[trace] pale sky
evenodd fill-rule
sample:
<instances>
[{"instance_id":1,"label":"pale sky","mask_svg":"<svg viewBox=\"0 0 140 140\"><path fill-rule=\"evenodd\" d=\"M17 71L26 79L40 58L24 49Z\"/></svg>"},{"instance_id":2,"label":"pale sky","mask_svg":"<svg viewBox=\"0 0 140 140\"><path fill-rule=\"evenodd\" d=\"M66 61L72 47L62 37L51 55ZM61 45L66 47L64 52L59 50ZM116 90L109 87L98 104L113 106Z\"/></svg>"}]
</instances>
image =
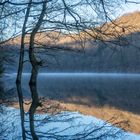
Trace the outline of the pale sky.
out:
<instances>
[{"instance_id":1,"label":"pale sky","mask_svg":"<svg viewBox=\"0 0 140 140\"><path fill-rule=\"evenodd\" d=\"M132 12L136 11L140 11L140 4L134 4L130 3L132 4L124 4L123 9L120 14L123 14ZM139 1L140 3L140 0Z\"/></svg>"}]
</instances>

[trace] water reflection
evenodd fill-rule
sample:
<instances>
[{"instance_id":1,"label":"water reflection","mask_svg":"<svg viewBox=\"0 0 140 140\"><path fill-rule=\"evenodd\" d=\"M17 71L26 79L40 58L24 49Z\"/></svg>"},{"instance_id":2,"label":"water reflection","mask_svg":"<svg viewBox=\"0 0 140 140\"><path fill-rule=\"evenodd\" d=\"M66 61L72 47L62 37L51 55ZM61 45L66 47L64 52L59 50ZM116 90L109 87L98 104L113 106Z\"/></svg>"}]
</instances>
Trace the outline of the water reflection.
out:
<instances>
[{"instance_id":1,"label":"water reflection","mask_svg":"<svg viewBox=\"0 0 140 140\"><path fill-rule=\"evenodd\" d=\"M32 100L32 101L29 111L29 116L30 126L30 130L33 140L38 140L38 138L35 132L34 119L34 115L38 106L39 106L39 101L38 97L37 88L35 85L30 85L31 94Z\"/></svg>"},{"instance_id":2,"label":"water reflection","mask_svg":"<svg viewBox=\"0 0 140 140\"><path fill-rule=\"evenodd\" d=\"M21 86L22 85L18 83L17 86L17 90L19 102L20 112L21 121L22 135L23 140L26 140L25 127L24 125L25 121L25 116L24 107L23 103L24 103L22 90Z\"/></svg>"},{"instance_id":3,"label":"water reflection","mask_svg":"<svg viewBox=\"0 0 140 140\"><path fill-rule=\"evenodd\" d=\"M19 100L20 112L21 125L22 131L22 135L21 139L25 140L28 139L39 140L37 139L46 140L46 139L53 140L71 140L84 139L82 140L91 139L98 139L113 138L117 136L120 137L122 136L122 130L119 129L115 127L113 127L105 122L101 122L97 125L95 122L97 121L93 121L89 123L90 117L86 120L84 120L85 125L80 122L83 120L79 120L76 124L75 119L80 119L81 116L76 115L72 113L61 113L54 115L47 115L43 117L42 118L40 114L38 118L37 115L37 108L42 106L41 102L40 102L36 84L30 84L30 88L31 96L32 101L28 112L26 114L25 112L23 104L24 104L24 100L22 88L20 84L17 84L17 91ZM68 123L63 126L64 127L60 126L64 123ZM53 123L50 126L49 123ZM58 123L59 125L59 130L58 127ZM89 122L86 124L85 122ZM40 127L44 126L43 127L43 128ZM21 138L16 138L19 139Z\"/></svg>"},{"instance_id":4,"label":"water reflection","mask_svg":"<svg viewBox=\"0 0 140 140\"><path fill-rule=\"evenodd\" d=\"M77 76L76 72L74 75L65 73L63 74L45 74L43 73L38 76L38 85L37 85L39 97L47 97L48 99L57 100L66 103L70 103L86 105L91 106L99 106L101 107L106 105L118 108L118 109L123 110L129 111L135 113L140 113L140 106L139 102L140 98L140 75L138 74L90 74L92 73L78 74ZM31 98L28 83L30 75L26 73L23 77L22 85L23 95L24 97ZM10 89L14 87L15 86L12 82L16 75L13 75L8 77L7 80L5 87L9 88ZM13 97L13 90L11 94Z\"/></svg>"}]
</instances>

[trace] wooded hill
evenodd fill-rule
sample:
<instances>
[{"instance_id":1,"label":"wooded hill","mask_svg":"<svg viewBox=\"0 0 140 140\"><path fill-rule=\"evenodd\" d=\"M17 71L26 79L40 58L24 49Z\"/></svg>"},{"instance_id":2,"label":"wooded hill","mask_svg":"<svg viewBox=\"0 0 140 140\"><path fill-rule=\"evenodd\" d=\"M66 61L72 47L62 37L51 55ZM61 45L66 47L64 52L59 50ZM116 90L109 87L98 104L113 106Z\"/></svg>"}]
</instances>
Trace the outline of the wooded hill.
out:
<instances>
[{"instance_id":1,"label":"wooded hill","mask_svg":"<svg viewBox=\"0 0 140 140\"><path fill-rule=\"evenodd\" d=\"M68 35L64 34L60 34L57 32L53 32L41 33L37 34L36 39L36 46L40 49L36 49L37 54L38 58L43 60L45 66L48 66L42 68L42 71L87 71L98 72L96 71L103 72L140 72L140 12L135 12L133 13L126 14L120 17L115 20L105 24L97 28L97 32L91 30L87 30L84 32L80 32L80 36L75 34ZM20 37L18 37L9 41L5 46L5 51L11 48L15 47L16 49L11 50L14 54L13 59L15 62L15 66L10 67L11 70L15 70L17 65L18 58L18 54L20 43ZM25 65L25 70L27 71L31 68L27 62ZM26 43L28 43L29 37L28 35L26 38ZM26 55L26 61L28 58L26 53ZM26 48L28 50L28 44ZM12 52L9 53L12 54Z\"/></svg>"}]
</instances>

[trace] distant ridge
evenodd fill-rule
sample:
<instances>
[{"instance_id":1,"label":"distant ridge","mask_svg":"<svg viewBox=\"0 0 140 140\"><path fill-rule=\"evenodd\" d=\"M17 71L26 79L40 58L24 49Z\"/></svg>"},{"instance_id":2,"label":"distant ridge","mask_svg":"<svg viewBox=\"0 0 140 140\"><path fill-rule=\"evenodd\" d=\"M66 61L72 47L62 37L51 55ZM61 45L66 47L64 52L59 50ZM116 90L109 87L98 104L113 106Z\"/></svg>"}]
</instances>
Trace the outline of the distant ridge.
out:
<instances>
[{"instance_id":1,"label":"distant ridge","mask_svg":"<svg viewBox=\"0 0 140 140\"><path fill-rule=\"evenodd\" d=\"M136 11L132 13L129 13L125 14L116 20L119 22L121 22L126 24L127 25L135 26L136 27L140 29L140 11Z\"/></svg>"},{"instance_id":2,"label":"distant ridge","mask_svg":"<svg viewBox=\"0 0 140 140\"><path fill-rule=\"evenodd\" d=\"M93 31L87 31L96 38L97 35L99 37L97 38L108 39L106 40L114 39L121 35L121 36L131 34L129 33L139 32L140 30L140 11L136 11L132 13L130 13L124 14L124 15L116 19L111 22L105 24L99 27L96 28L102 31L96 34L93 29ZM78 35L74 34L72 34L72 38L70 35L61 34L60 36L58 32L48 32L44 33L44 32L42 33L38 33L36 36L36 41L40 43L42 43L48 45L65 45L72 44L76 41L80 41L81 38L84 40L86 38L87 40L92 39L94 39L88 34L83 32L79 33L81 34L81 37L80 39ZM9 41L8 43L13 45L19 45L20 43L20 36L19 36L14 39ZM26 40L26 44L29 40L29 36L27 36L25 40Z\"/></svg>"}]
</instances>

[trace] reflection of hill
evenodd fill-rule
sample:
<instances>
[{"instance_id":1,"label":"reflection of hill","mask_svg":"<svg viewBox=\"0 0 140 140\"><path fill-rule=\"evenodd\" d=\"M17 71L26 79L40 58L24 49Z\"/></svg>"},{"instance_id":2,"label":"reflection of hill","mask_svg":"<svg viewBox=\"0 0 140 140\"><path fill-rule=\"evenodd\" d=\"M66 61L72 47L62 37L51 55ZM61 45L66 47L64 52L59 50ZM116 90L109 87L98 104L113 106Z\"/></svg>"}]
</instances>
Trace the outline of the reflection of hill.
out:
<instances>
[{"instance_id":1,"label":"reflection of hill","mask_svg":"<svg viewBox=\"0 0 140 140\"><path fill-rule=\"evenodd\" d=\"M38 92L40 97L45 97L54 101L58 101L61 105L62 103L67 109L67 107L71 110L78 111L98 117L103 119L108 120L113 117L118 117L122 120L130 121L130 126L128 129L134 132L140 133L139 124L140 126L140 106L139 102L140 98L140 85L139 87L140 79L140 75L122 75L124 74L119 75L111 74L113 75L101 74L103 75L92 74L86 75L82 74L76 75L77 74L66 75L68 74L60 75L55 74L53 75L45 74L41 74L38 78ZM11 73L5 83L5 89L9 90L5 94L6 96L10 95L11 99L17 95L14 89L15 85L12 81L15 81L15 77ZM30 98L31 93L28 84L29 79L29 75L25 74L23 77L22 85L24 97ZM11 90L8 89L11 87Z\"/></svg>"}]
</instances>

